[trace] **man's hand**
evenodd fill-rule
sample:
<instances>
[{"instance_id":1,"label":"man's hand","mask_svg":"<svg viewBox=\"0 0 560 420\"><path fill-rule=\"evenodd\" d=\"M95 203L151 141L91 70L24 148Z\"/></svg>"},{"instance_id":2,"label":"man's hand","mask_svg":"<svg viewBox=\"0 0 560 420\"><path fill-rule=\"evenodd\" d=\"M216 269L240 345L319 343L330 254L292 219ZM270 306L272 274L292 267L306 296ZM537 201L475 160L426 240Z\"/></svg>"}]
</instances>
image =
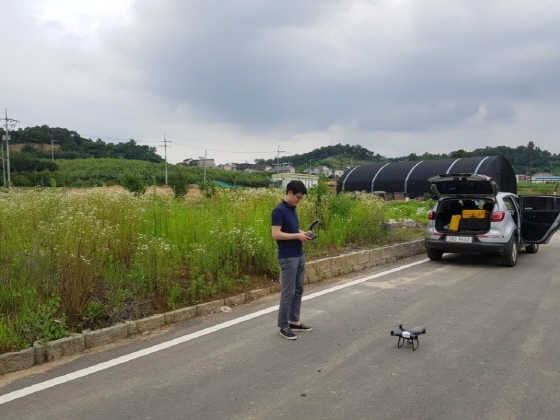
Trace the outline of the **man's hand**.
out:
<instances>
[{"instance_id":1,"label":"man's hand","mask_svg":"<svg viewBox=\"0 0 560 420\"><path fill-rule=\"evenodd\" d=\"M304 239L302 239L302 242L309 241L314 239L313 235L314 236L313 232L309 231L307 232L303 232Z\"/></svg>"},{"instance_id":2,"label":"man's hand","mask_svg":"<svg viewBox=\"0 0 560 420\"><path fill-rule=\"evenodd\" d=\"M286 233L281 231L281 226L272 226L272 238L275 240L294 240L296 239L305 242L311 240L311 239L308 235L309 232L300 231L299 233Z\"/></svg>"}]
</instances>

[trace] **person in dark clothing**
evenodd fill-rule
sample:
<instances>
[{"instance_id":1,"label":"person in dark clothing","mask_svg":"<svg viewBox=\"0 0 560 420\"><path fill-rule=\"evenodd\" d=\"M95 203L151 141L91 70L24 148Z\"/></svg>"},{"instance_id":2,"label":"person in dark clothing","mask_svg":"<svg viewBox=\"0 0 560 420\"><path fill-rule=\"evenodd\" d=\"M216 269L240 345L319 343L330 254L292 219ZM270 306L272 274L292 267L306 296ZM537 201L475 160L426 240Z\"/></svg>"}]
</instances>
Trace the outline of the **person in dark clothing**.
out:
<instances>
[{"instance_id":1,"label":"person in dark clothing","mask_svg":"<svg viewBox=\"0 0 560 420\"><path fill-rule=\"evenodd\" d=\"M272 212L272 237L278 244L278 259L281 270L281 285L282 289L278 317L278 326L282 337L292 340L298 339L293 331L311 331L313 328L300 322L300 312L305 274L305 257L303 249L303 242L310 240L310 232L304 232L299 227L299 221L296 208L299 203L307 193L307 189L301 181L294 180L289 182L286 188L286 194L283 200Z\"/></svg>"}]
</instances>

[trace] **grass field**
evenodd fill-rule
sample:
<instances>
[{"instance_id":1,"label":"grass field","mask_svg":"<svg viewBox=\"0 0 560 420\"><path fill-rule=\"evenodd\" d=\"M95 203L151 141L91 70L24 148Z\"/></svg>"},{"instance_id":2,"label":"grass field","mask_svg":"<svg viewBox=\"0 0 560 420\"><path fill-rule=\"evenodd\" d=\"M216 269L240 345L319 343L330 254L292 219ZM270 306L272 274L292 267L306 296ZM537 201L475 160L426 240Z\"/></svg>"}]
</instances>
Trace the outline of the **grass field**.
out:
<instances>
[{"instance_id":1,"label":"grass field","mask_svg":"<svg viewBox=\"0 0 560 420\"><path fill-rule=\"evenodd\" d=\"M218 189L210 195L189 193L179 200L166 190L150 191L138 197L121 188L92 188L81 190L48 188L43 189L16 189L0 196L0 353L25 348L37 339L49 341L66 336L69 332L106 326L119 321L138 318L154 313L190 305L217 297L248 290L277 280L279 271L276 256L276 245L270 236L270 212L283 198L284 192L276 189L262 188L227 190ZM301 225L306 226L317 217L320 221L317 241L305 243L308 260L339 252L350 247L373 247L421 236L423 230L395 229L386 232L381 225L388 220L412 220L424 225L431 202L386 202L371 194L336 194L322 185L311 190L298 207Z\"/></svg>"},{"instance_id":2,"label":"grass field","mask_svg":"<svg viewBox=\"0 0 560 420\"><path fill-rule=\"evenodd\" d=\"M519 183L517 187L518 187L517 195L560 195L560 183L541 183L537 184L533 183L532 184L526 183Z\"/></svg>"}]
</instances>

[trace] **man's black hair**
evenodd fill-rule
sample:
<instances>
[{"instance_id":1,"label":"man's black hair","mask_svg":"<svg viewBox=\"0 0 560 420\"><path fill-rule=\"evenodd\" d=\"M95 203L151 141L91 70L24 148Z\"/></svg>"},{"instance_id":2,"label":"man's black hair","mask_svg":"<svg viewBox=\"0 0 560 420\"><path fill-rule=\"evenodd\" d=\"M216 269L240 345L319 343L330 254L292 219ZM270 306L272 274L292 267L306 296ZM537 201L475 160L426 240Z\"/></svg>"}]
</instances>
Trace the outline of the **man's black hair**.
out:
<instances>
[{"instance_id":1,"label":"man's black hair","mask_svg":"<svg viewBox=\"0 0 560 420\"><path fill-rule=\"evenodd\" d=\"M287 185L286 189L286 193L287 195L290 190L294 194L300 193L307 194L307 189L303 182L298 180L291 180Z\"/></svg>"}]
</instances>

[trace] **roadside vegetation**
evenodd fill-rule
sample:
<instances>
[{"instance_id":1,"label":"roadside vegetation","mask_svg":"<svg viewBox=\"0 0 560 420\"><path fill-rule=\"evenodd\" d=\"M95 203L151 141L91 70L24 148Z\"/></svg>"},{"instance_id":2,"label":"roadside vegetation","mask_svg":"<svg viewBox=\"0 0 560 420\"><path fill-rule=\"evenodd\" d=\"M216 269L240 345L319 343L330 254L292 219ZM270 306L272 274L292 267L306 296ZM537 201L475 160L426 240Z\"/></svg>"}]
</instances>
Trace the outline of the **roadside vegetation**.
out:
<instances>
[{"instance_id":1,"label":"roadside vegetation","mask_svg":"<svg viewBox=\"0 0 560 420\"><path fill-rule=\"evenodd\" d=\"M518 183L517 188L518 188L517 195L560 195L559 183Z\"/></svg>"},{"instance_id":2,"label":"roadside vegetation","mask_svg":"<svg viewBox=\"0 0 560 420\"><path fill-rule=\"evenodd\" d=\"M270 211L283 197L285 191L269 188L220 189L207 183L198 195L190 192L183 196L157 193L155 187L135 192L119 188L91 188L82 190L57 188L14 189L0 194L0 353L19 350L29 346L36 340L51 341L88 328L95 329L128 319L135 319L267 285L278 280L276 245L270 236ZM315 219L320 219L317 240L305 244L308 260L347 250L374 247L421 237L427 211L433 204L428 201L386 202L372 194L358 193L336 194L323 183L313 188L298 207L302 229ZM418 222L419 228L385 228L388 220Z\"/></svg>"},{"instance_id":3,"label":"roadside vegetation","mask_svg":"<svg viewBox=\"0 0 560 420\"><path fill-rule=\"evenodd\" d=\"M21 187L56 187L79 188L120 185L127 187L127 183L133 180L139 185L145 186L154 185L165 185L166 166L164 162L155 162L127 159L98 158L58 160L54 162L47 160L40 161L46 165L31 161L23 167L22 161L25 153L12 152L12 160L16 162L16 167L26 171L12 173L11 181L14 186ZM181 178L185 184L199 184L210 181L220 181L234 186L257 187L268 187L271 182L269 173L249 173L233 171L227 171L215 168L189 167L174 165L168 165L167 171L169 180Z\"/></svg>"}]
</instances>

